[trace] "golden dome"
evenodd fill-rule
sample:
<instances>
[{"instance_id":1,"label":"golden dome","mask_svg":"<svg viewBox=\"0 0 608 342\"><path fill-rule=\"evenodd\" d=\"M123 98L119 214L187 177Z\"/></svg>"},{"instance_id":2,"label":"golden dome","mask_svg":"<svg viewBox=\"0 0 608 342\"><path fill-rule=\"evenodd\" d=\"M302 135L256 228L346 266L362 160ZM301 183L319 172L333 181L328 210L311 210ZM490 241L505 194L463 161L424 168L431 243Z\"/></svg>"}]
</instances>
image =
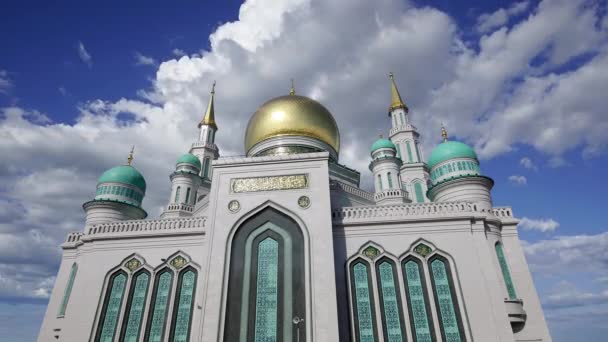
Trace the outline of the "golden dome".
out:
<instances>
[{"instance_id":1,"label":"golden dome","mask_svg":"<svg viewBox=\"0 0 608 342\"><path fill-rule=\"evenodd\" d=\"M277 97L266 102L255 112L249 121L246 131L245 140L245 151L248 152L253 146L262 141L270 138L284 136L303 136L317 139L331 146L338 154L340 142L339 131L335 120L330 112L318 102L310 98L293 94Z\"/></svg>"}]
</instances>

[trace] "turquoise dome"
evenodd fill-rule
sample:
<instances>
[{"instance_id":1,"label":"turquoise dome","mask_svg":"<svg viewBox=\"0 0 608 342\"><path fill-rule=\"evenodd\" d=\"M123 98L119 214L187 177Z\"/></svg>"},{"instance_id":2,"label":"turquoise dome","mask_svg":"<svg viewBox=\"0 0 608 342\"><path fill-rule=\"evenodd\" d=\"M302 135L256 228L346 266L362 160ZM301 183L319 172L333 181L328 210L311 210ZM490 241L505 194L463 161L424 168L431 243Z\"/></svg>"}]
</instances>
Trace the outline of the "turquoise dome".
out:
<instances>
[{"instance_id":1,"label":"turquoise dome","mask_svg":"<svg viewBox=\"0 0 608 342\"><path fill-rule=\"evenodd\" d=\"M428 161L428 167L431 169L436 165L442 162L453 159L460 158L469 158L477 160L477 156L475 152L471 147L466 144L456 141L446 141L434 148L432 152Z\"/></svg>"},{"instance_id":2,"label":"turquoise dome","mask_svg":"<svg viewBox=\"0 0 608 342\"><path fill-rule=\"evenodd\" d=\"M175 164L186 163L196 166L200 171L201 167L201 163L198 157L190 153L186 153L179 157Z\"/></svg>"},{"instance_id":3,"label":"turquoise dome","mask_svg":"<svg viewBox=\"0 0 608 342\"><path fill-rule=\"evenodd\" d=\"M134 186L138 188L145 193L146 187L146 182L144 178L140 172L132 166L128 165L122 165L110 169L104 172L98 180L98 184L101 183L121 183Z\"/></svg>"},{"instance_id":4,"label":"turquoise dome","mask_svg":"<svg viewBox=\"0 0 608 342\"><path fill-rule=\"evenodd\" d=\"M374 153L373 152L379 149L386 148L390 148L394 150L396 150L396 146L389 140L388 139L380 138L371 146L370 152Z\"/></svg>"}]
</instances>

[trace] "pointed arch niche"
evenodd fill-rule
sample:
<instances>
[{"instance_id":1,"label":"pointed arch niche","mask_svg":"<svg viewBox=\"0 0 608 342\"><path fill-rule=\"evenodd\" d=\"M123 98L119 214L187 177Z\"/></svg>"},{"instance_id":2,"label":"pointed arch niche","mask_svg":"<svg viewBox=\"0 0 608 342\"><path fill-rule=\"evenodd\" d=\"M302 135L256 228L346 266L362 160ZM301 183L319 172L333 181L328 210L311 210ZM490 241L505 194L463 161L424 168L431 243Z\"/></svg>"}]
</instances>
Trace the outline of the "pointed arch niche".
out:
<instances>
[{"instance_id":1,"label":"pointed arch niche","mask_svg":"<svg viewBox=\"0 0 608 342\"><path fill-rule=\"evenodd\" d=\"M306 329L297 327L293 322L295 317L306 318L305 263L304 236L300 227L292 218L269 206L257 213L242 223L237 229L231 241L224 337L224 341L296 341L298 332L300 341L306 341Z\"/></svg>"}]
</instances>

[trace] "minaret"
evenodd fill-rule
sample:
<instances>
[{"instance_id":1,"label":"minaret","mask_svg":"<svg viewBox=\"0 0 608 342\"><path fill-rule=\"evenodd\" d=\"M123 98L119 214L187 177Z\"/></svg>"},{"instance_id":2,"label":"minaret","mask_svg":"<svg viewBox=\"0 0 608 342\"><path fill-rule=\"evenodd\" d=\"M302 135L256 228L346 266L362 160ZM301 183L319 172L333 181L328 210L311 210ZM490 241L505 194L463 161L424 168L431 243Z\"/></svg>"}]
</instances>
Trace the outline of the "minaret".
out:
<instances>
[{"instance_id":1,"label":"minaret","mask_svg":"<svg viewBox=\"0 0 608 342\"><path fill-rule=\"evenodd\" d=\"M395 145L397 149L397 155L403 162L400 169L400 180L402 184L402 188L410 194L414 202L428 202L426 194L429 177L428 169L425 163L421 152L419 140L420 136L415 126L411 124L409 114L409 109L402 99L395 82L393 73L388 74L391 81L391 104L389 108L389 117L391 117L392 127L390 131L390 139Z\"/></svg>"},{"instance_id":2,"label":"minaret","mask_svg":"<svg viewBox=\"0 0 608 342\"><path fill-rule=\"evenodd\" d=\"M370 152L372 159L368 169L373 173L375 189L374 198L375 202L380 205L395 204L402 204L409 201L406 191L402 189L399 179L399 169L402 162L396 155L396 146L391 142L381 136L371 147Z\"/></svg>"},{"instance_id":3,"label":"minaret","mask_svg":"<svg viewBox=\"0 0 608 342\"><path fill-rule=\"evenodd\" d=\"M215 121L214 112L215 81L214 80L210 94L210 98L207 109L203 118L198 124L199 130L199 134L198 141L193 143L189 152L197 157L201 161L200 175L203 179L203 182L200 187L198 193L197 198L208 193L210 187L212 174L211 163L219 157L219 152L218 148L215 144L215 136L218 129Z\"/></svg>"},{"instance_id":4,"label":"minaret","mask_svg":"<svg viewBox=\"0 0 608 342\"><path fill-rule=\"evenodd\" d=\"M190 153L186 153L179 158L176 162L176 169L170 176L172 187L171 193L168 206L161 215L161 218L191 216L193 212L197 199L198 190L203 180L201 176L199 176L201 168L201 163L197 156Z\"/></svg>"}]
</instances>

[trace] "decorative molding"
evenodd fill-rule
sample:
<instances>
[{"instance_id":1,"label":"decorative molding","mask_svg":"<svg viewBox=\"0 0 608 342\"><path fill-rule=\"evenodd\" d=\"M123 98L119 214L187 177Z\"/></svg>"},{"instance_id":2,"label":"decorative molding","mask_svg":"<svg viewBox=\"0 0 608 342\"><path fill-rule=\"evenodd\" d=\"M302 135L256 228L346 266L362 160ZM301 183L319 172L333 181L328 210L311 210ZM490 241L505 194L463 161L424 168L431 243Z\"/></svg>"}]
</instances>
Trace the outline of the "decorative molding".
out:
<instances>
[{"instance_id":1,"label":"decorative molding","mask_svg":"<svg viewBox=\"0 0 608 342\"><path fill-rule=\"evenodd\" d=\"M170 262L171 265L175 268L179 270L180 269L188 263L188 262L185 258L180 255L176 256L178 257L173 258Z\"/></svg>"},{"instance_id":2,"label":"decorative molding","mask_svg":"<svg viewBox=\"0 0 608 342\"><path fill-rule=\"evenodd\" d=\"M369 246L363 250L362 254L371 259L372 260L373 260L380 255L380 250L379 250L373 246Z\"/></svg>"},{"instance_id":3,"label":"decorative molding","mask_svg":"<svg viewBox=\"0 0 608 342\"><path fill-rule=\"evenodd\" d=\"M131 271L132 272L139 268L142 264L137 258L133 258L131 259L125 263L125 267Z\"/></svg>"},{"instance_id":4,"label":"decorative molding","mask_svg":"<svg viewBox=\"0 0 608 342\"><path fill-rule=\"evenodd\" d=\"M303 208L306 209L310 207L311 202L309 197L307 196L302 196L298 198L298 205Z\"/></svg>"},{"instance_id":5,"label":"decorative molding","mask_svg":"<svg viewBox=\"0 0 608 342\"><path fill-rule=\"evenodd\" d=\"M230 180L230 186L231 192L236 193L283 190L300 189L308 188L308 176L305 174L298 174L296 175L271 176L242 178L235 178Z\"/></svg>"},{"instance_id":6,"label":"decorative molding","mask_svg":"<svg viewBox=\"0 0 608 342\"><path fill-rule=\"evenodd\" d=\"M240 209L240 203L236 200L231 200L228 204L228 210L233 213L235 213L239 211Z\"/></svg>"},{"instance_id":7,"label":"decorative molding","mask_svg":"<svg viewBox=\"0 0 608 342\"><path fill-rule=\"evenodd\" d=\"M432 248L427 245L423 243L419 243L414 249L415 252L423 257L425 257L431 253L432 252Z\"/></svg>"}]
</instances>

